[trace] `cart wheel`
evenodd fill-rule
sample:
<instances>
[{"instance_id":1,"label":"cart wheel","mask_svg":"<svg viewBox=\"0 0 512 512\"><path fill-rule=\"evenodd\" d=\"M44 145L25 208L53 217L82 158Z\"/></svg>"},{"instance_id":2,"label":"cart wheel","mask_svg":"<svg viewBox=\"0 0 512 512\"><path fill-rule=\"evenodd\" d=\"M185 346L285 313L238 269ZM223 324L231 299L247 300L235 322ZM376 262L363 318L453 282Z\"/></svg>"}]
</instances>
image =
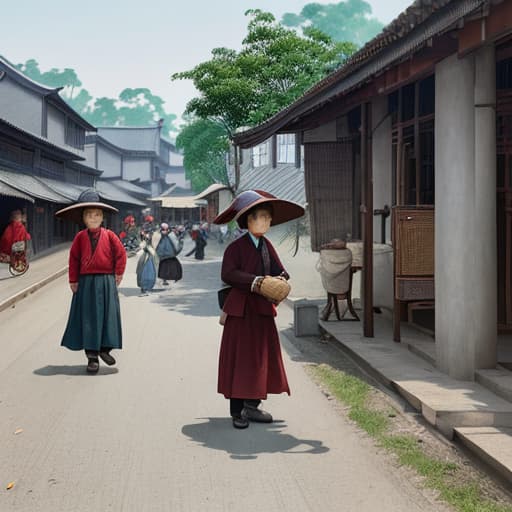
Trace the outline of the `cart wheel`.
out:
<instances>
[{"instance_id":1,"label":"cart wheel","mask_svg":"<svg viewBox=\"0 0 512 512\"><path fill-rule=\"evenodd\" d=\"M14 276L19 276L25 274L29 267L29 264L27 263L18 262L17 267L13 267L10 263L9 266L9 272Z\"/></svg>"}]
</instances>

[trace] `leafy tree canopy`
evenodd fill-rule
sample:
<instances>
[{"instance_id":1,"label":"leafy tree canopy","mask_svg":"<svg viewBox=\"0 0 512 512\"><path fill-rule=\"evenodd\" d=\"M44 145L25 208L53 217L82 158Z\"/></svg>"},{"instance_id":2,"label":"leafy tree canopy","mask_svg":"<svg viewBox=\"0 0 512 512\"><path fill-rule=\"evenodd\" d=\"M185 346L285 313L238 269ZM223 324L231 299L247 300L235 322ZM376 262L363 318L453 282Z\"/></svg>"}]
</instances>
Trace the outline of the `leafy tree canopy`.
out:
<instances>
[{"instance_id":1,"label":"leafy tree canopy","mask_svg":"<svg viewBox=\"0 0 512 512\"><path fill-rule=\"evenodd\" d=\"M187 177L191 182L193 189L199 192L203 190L212 183L222 183L229 186L225 157L229 147L229 141L224 127L218 123L207 119L193 118L189 117L186 124L181 130L176 140L176 147L184 151L184 165Z\"/></svg>"},{"instance_id":2,"label":"leafy tree canopy","mask_svg":"<svg viewBox=\"0 0 512 512\"><path fill-rule=\"evenodd\" d=\"M178 130L174 124L177 115L165 112L164 100L153 94L148 88L124 89L118 98L93 98L87 90L82 87L82 83L73 69L66 68L61 71L55 68L42 73L36 60L30 59L23 64L19 64L15 67L32 79L49 87L63 87L61 95L66 102L87 121L96 126L148 126L153 125L160 119L164 119L164 128L169 131L168 135Z\"/></svg>"},{"instance_id":3,"label":"leafy tree canopy","mask_svg":"<svg viewBox=\"0 0 512 512\"><path fill-rule=\"evenodd\" d=\"M371 17L372 11L370 4L363 0L348 0L337 3L329 4L310 3L304 6L300 14L288 13L283 15L282 22L284 26L299 28L303 30L313 27L322 31L336 41L350 41L361 46L378 34L383 28L383 24L376 19Z\"/></svg>"},{"instance_id":4,"label":"leafy tree canopy","mask_svg":"<svg viewBox=\"0 0 512 512\"><path fill-rule=\"evenodd\" d=\"M189 102L185 111L200 118L213 120L222 125L230 139L238 127L259 124L294 101L315 83L344 62L356 49L354 44L346 42L336 42L315 27L305 27L302 35L279 24L271 13L250 9L246 14L250 18L247 35L239 52L225 48L217 48L212 51L212 59L198 65L191 70L174 74L171 79L191 79L200 95Z\"/></svg>"}]
</instances>

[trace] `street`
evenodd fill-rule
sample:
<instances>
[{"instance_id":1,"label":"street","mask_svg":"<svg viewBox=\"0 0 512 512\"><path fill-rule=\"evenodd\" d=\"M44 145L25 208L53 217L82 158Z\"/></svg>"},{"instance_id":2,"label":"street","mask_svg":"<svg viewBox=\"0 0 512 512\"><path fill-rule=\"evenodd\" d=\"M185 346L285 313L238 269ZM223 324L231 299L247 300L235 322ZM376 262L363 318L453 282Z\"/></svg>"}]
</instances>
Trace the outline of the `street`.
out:
<instances>
[{"instance_id":1,"label":"street","mask_svg":"<svg viewBox=\"0 0 512 512\"><path fill-rule=\"evenodd\" d=\"M216 393L217 361L221 333L216 294L220 284L220 257L208 256L202 263L183 257L184 281L141 297L135 282L135 258L130 258L120 291L125 349L114 353L119 362L114 368L101 364L99 375L86 375L83 352L71 352L59 346L72 297L65 275L1 314L0 405L0 512L149 511L324 511L401 511L438 510L409 482L403 481L372 443L352 425L346 422L306 374L296 348L282 335L283 355L293 395L270 396L263 406L275 416L273 425L253 424L246 430L236 431L230 423L228 401ZM288 329L294 317L288 305L279 306L278 327Z\"/></svg>"}]
</instances>

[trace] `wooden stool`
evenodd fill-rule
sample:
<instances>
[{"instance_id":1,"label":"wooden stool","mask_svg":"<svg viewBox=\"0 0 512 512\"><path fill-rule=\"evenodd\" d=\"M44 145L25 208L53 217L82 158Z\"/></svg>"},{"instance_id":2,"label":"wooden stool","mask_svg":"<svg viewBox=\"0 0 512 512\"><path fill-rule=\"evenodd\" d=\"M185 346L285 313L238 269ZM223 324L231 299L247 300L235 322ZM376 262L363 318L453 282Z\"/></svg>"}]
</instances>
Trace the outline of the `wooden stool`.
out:
<instances>
[{"instance_id":1,"label":"wooden stool","mask_svg":"<svg viewBox=\"0 0 512 512\"><path fill-rule=\"evenodd\" d=\"M353 274L360 268L352 267L350 273L349 288L347 292L341 294L327 293L327 303L322 312L321 319L327 322L334 308L335 315L338 321L358 321L360 320L354 309L351 298L352 280ZM347 300L347 306L353 318L341 318L338 304L338 300Z\"/></svg>"}]
</instances>

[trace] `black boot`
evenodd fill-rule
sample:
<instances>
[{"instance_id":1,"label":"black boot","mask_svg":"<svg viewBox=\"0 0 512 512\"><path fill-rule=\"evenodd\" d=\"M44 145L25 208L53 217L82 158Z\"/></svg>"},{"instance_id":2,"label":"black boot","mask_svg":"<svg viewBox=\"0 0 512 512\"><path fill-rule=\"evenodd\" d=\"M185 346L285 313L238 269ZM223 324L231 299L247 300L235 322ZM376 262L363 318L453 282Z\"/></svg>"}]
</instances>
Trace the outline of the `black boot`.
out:
<instances>
[{"instance_id":1,"label":"black boot","mask_svg":"<svg viewBox=\"0 0 512 512\"><path fill-rule=\"evenodd\" d=\"M111 366L115 364L116 364L116 362L115 358L111 355L110 354L110 349L100 350L99 356L107 365Z\"/></svg>"},{"instance_id":2,"label":"black boot","mask_svg":"<svg viewBox=\"0 0 512 512\"><path fill-rule=\"evenodd\" d=\"M99 370L99 361L97 357L89 357L88 359L87 372L92 374L96 374Z\"/></svg>"}]
</instances>

